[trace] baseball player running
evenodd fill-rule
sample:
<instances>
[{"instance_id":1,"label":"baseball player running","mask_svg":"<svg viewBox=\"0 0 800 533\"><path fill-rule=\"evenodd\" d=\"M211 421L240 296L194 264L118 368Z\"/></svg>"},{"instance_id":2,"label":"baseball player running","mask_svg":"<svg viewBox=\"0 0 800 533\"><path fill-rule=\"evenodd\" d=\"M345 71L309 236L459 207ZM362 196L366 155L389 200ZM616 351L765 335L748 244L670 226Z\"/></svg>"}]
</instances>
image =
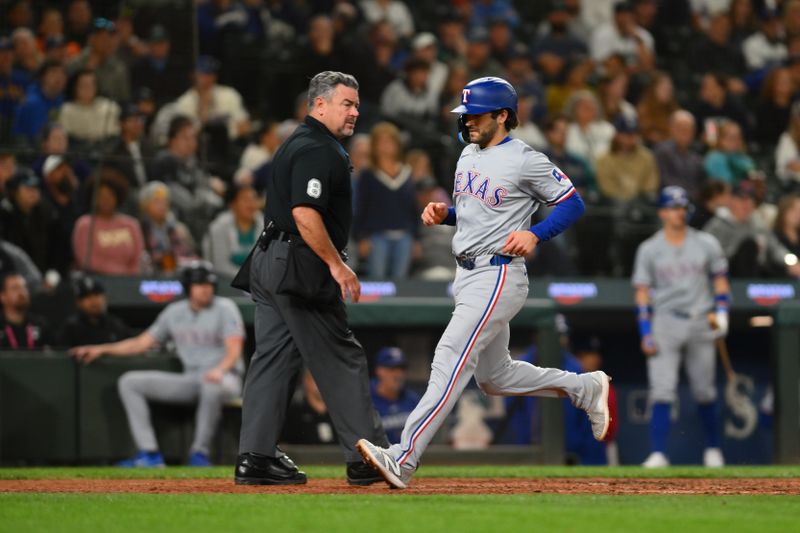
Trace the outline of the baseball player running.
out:
<instances>
[{"instance_id":1,"label":"baseball player running","mask_svg":"<svg viewBox=\"0 0 800 533\"><path fill-rule=\"evenodd\" d=\"M519 140L512 139L508 134L517 124L517 93L507 81L494 77L478 78L466 85L462 93L462 104L452 110L459 115L459 138L470 143L463 151L457 165L454 184L454 208L442 203L429 203L421 216L425 225L444 224L457 226L452 246L458 266L453 288L455 301L453 316L436 348L427 390L407 420L399 443L385 449L362 439L356 445L365 462L377 470L392 488L406 488L426 447L453 407L473 374L483 392L495 395L568 396L573 404L587 412L596 438L601 441L606 435L610 420L608 405L609 377L601 371L581 375L513 360L508 353L509 323L527 299L528 282L524 259L540 241L549 239L562 232L581 216L585 207L569 179L543 155ZM531 217L540 204L555 205L554 209L545 220L529 228Z\"/></svg>"},{"instance_id":2,"label":"baseball player running","mask_svg":"<svg viewBox=\"0 0 800 533\"><path fill-rule=\"evenodd\" d=\"M677 186L668 186L661 191L659 202L659 215L663 228L639 246L636 256L632 282L634 286L642 350L647 357L648 378L652 411L650 425L651 453L643 463L645 467L669 467L666 451L671 407L676 398L679 368L684 360L692 393L698 404L698 412L706 432L705 467L720 467L724 465L716 410L715 363L714 338L727 334L730 287L727 277L727 261L718 240L710 234L687 226L689 203L687 191ZM712 308L716 330L712 329L708 315Z\"/></svg>"}]
</instances>

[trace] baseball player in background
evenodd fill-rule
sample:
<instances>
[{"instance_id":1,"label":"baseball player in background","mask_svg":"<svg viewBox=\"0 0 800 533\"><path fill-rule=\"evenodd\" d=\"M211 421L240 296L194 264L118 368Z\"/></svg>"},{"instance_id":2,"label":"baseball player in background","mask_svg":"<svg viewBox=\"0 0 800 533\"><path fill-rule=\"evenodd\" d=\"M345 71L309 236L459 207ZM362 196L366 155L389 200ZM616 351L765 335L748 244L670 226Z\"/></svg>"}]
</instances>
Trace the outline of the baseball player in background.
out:
<instances>
[{"instance_id":1,"label":"baseball player in background","mask_svg":"<svg viewBox=\"0 0 800 533\"><path fill-rule=\"evenodd\" d=\"M547 240L562 232L583 214L584 205L568 177L544 156L523 142L510 138L509 133L517 124L517 93L507 81L493 76L471 81L462 91L462 104L452 111L459 114L459 137L467 143L457 164L453 191L454 207L441 203L429 203L423 211L422 220L426 225L445 224L457 226L452 245L458 267L453 287L455 307L452 317L436 348L427 390L407 420L399 443L383 449L362 438L357 445L364 461L380 472L385 481L394 488L406 488L426 447L453 407L472 376L485 393L495 395L568 396L573 404L587 412L596 439L601 440L607 435L610 421L608 406L609 377L601 371L579 375L557 369L537 367L527 362L513 360L509 353L509 323L527 300L528 280L524 260L540 241ZM529 228L531 217L541 203L555 207L545 220Z\"/></svg>"},{"instance_id":2,"label":"baseball player in background","mask_svg":"<svg viewBox=\"0 0 800 533\"><path fill-rule=\"evenodd\" d=\"M727 276L727 260L717 239L710 234L687 226L690 204L686 190L677 186L667 186L660 193L658 214L662 222L662 229L639 246L636 256L632 281L634 287L642 349L647 358L648 378L652 411L650 425L651 453L643 463L644 467L665 467L670 465L666 452L671 408L676 399L680 365L684 362L693 396L698 404L698 413L706 432L705 467L720 467L725 464L721 450L716 403L714 338L727 335L730 286ZM712 321L708 316L713 309Z\"/></svg>"},{"instance_id":3,"label":"baseball player in background","mask_svg":"<svg viewBox=\"0 0 800 533\"><path fill-rule=\"evenodd\" d=\"M164 461L158 446L150 418L148 401L176 404L197 404L195 435L188 463L193 466L210 466L209 449L219 421L224 403L240 395L244 368L241 356L245 335L243 320L237 306L231 299L214 295L217 278L209 263L196 260L181 272L186 298L169 304L146 331L137 336L113 343L75 347L70 351L77 360L88 364L103 355L116 356L136 355L172 340L183 367L183 373L156 371L130 371L122 375L118 383L119 392L138 451L137 455L116 465L127 467L164 467Z\"/></svg>"}]
</instances>

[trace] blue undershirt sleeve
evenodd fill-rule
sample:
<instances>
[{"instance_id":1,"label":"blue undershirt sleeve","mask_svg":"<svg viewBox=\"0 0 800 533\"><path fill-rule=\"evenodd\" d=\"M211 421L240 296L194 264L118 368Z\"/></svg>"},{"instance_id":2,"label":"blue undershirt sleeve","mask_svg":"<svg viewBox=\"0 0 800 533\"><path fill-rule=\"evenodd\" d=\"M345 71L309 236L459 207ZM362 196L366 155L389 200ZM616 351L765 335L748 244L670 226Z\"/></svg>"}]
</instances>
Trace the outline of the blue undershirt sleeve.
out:
<instances>
[{"instance_id":1,"label":"blue undershirt sleeve","mask_svg":"<svg viewBox=\"0 0 800 533\"><path fill-rule=\"evenodd\" d=\"M448 214L444 220L440 223L443 225L456 226L456 214L455 207L448 207Z\"/></svg>"},{"instance_id":2,"label":"blue undershirt sleeve","mask_svg":"<svg viewBox=\"0 0 800 533\"><path fill-rule=\"evenodd\" d=\"M542 241L546 241L561 233L578 220L585 210L585 206L577 191L556 205L555 209L545 219L531 227L530 231L534 233Z\"/></svg>"}]
</instances>

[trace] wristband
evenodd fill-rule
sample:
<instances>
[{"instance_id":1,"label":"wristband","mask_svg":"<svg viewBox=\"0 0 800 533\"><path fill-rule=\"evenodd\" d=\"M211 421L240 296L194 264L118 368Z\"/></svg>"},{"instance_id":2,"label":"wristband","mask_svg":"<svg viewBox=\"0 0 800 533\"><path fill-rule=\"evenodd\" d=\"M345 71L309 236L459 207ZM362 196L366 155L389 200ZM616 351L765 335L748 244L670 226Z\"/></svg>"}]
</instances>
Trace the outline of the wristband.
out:
<instances>
[{"instance_id":1,"label":"wristband","mask_svg":"<svg viewBox=\"0 0 800 533\"><path fill-rule=\"evenodd\" d=\"M645 305L637 306L637 321L639 329L640 336L644 338L648 336L652 333L652 328L650 318L651 314L651 310L649 306Z\"/></svg>"},{"instance_id":2,"label":"wristband","mask_svg":"<svg viewBox=\"0 0 800 533\"><path fill-rule=\"evenodd\" d=\"M730 305L731 299L731 295L728 293L715 294L715 308L717 312L728 312Z\"/></svg>"}]
</instances>

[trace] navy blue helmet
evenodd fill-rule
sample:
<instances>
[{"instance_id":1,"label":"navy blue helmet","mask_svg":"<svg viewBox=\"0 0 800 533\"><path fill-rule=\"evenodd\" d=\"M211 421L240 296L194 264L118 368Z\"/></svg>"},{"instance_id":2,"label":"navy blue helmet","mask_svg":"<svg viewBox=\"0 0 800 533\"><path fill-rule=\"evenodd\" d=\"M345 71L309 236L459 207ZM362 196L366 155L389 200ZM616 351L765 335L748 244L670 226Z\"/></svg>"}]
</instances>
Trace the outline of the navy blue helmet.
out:
<instances>
[{"instance_id":1,"label":"navy blue helmet","mask_svg":"<svg viewBox=\"0 0 800 533\"><path fill-rule=\"evenodd\" d=\"M516 114L518 98L516 92L511 84L502 78L494 77L484 77L473 80L466 85L462 92L461 104L450 112L461 114L480 114L503 109L512 109Z\"/></svg>"}]
</instances>

